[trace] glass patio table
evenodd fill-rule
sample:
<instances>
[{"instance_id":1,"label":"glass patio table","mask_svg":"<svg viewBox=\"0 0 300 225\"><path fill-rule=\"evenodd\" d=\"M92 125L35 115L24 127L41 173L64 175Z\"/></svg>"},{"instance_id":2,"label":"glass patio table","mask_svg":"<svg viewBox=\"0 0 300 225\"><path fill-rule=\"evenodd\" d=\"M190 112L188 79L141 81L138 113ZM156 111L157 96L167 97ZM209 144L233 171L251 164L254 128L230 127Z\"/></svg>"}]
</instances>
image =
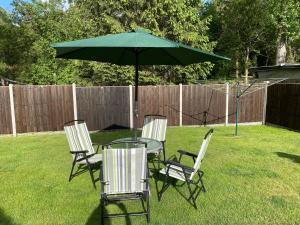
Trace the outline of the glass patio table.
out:
<instances>
[{"instance_id":1,"label":"glass patio table","mask_svg":"<svg viewBox=\"0 0 300 225\"><path fill-rule=\"evenodd\" d=\"M127 137L129 138L124 138L116 139L110 143L115 145L113 146L122 147L128 148L132 146L132 145L137 146L144 146L144 144L142 143L146 143L147 154L152 153L156 153L162 150L163 147L161 142L157 140L148 138L144 138L138 137L136 141L133 137ZM138 143L134 142L137 141Z\"/></svg>"}]
</instances>

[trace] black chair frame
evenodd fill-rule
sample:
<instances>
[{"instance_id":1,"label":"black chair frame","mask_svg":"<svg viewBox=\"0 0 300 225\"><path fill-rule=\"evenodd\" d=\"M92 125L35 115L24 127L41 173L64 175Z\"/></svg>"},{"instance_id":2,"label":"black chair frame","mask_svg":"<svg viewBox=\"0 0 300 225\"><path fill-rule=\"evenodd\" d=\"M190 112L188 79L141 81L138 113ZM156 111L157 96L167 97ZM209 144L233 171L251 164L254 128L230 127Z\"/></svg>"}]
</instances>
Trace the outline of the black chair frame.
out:
<instances>
[{"instance_id":1,"label":"black chair frame","mask_svg":"<svg viewBox=\"0 0 300 225\"><path fill-rule=\"evenodd\" d=\"M170 186L171 182L168 182L170 177L171 178L176 179L170 176L169 175L169 171L172 165L176 166L181 168L184 175L185 180L183 184L186 183L190 194L187 200L193 202L191 202L195 209L197 209L196 199L197 199L201 191L206 192L206 188L205 188L203 180L204 172L200 170L200 169L196 171L197 176L198 174L198 179L194 180L190 179L190 175L195 171L194 168L181 164L181 160L183 156L186 156L191 157L195 165L195 163L198 156L198 155L188 152L184 150L178 150L179 156L179 157L178 161L172 160L168 160L165 162L167 166L166 175L161 190L158 194L159 200L160 201L162 197L162 195L167 189ZM212 132L213 134L213 129L210 129L207 133L204 138L205 140ZM192 190L192 184L196 187Z\"/></svg>"},{"instance_id":2,"label":"black chair frame","mask_svg":"<svg viewBox=\"0 0 300 225\"><path fill-rule=\"evenodd\" d=\"M100 205L101 211L101 224L104 224L104 219L107 218L130 217L128 216L141 216L145 215L148 223L150 222L150 199L149 178L149 173L148 162L147 164L147 178L143 180L146 184L146 190L148 190L141 193L119 194L114 194L113 196L107 195L107 194L103 192L105 183L103 179L104 175L103 174L103 169L100 170L101 193ZM123 213L113 214L105 214L105 206L109 204L110 203L116 203L121 201L125 201L128 200L140 200L142 204L143 210L144 211L136 212ZM130 143L135 144L144 144L146 148L147 147L147 143L139 141L133 141L124 141L116 142L102 146L102 151L106 148L110 148L112 145L117 144L122 144L122 143L126 144Z\"/></svg>"},{"instance_id":3,"label":"black chair frame","mask_svg":"<svg viewBox=\"0 0 300 225\"><path fill-rule=\"evenodd\" d=\"M73 173L76 163L80 162L85 160L86 161L85 165L86 164L88 171L89 171L93 186L96 190L96 181L93 174L93 170L94 166L98 163L90 163L88 159L94 155L97 154L101 145L102 144L96 143L91 143L96 146L97 146L96 153L94 154L87 155L88 151L89 150L75 151L70 151L70 153L74 155L74 158L72 164L71 171L69 177L69 183L79 172ZM67 126L72 124L76 122L82 123L86 121L82 120L73 120L65 123L64 122L64 126ZM79 154L83 154L83 157L80 157L79 159Z\"/></svg>"}]
</instances>

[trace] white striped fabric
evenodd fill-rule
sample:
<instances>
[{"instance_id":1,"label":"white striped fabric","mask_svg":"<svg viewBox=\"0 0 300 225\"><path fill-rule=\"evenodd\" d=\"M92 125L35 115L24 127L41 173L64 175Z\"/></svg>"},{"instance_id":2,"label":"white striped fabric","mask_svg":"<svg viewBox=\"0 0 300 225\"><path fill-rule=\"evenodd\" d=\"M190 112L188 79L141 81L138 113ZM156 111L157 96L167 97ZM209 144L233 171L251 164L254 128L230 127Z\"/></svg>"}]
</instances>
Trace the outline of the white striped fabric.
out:
<instances>
[{"instance_id":1,"label":"white striped fabric","mask_svg":"<svg viewBox=\"0 0 300 225\"><path fill-rule=\"evenodd\" d=\"M166 130L167 126L167 119L153 116L146 116L144 120L144 124L143 126L141 138L149 138L154 139L160 141L165 141Z\"/></svg>"},{"instance_id":2,"label":"white striped fabric","mask_svg":"<svg viewBox=\"0 0 300 225\"><path fill-rule=\"evenodd\" d=\"M65 126L64 129L66 134L70 149L70 151L74 151L74 152L78 151L82 151L83 150L80 143L77 133L76 128L75 130L75 125L68 125L70 126ZM79 159L83 157L83 154L79 154L78 156L78 160ZM75 157L74 153L73 155L72 153L73 158Z\"/></svg>"},{"instance_id":3,"label":"white striped fabric","mask_svg":"<svg viewBox=\"0 0 300 225\"><path fill-rule=\"evenodd\" d=\"M171 165L168 172L169 176L180 180L185 181L185 178L182 168L174 165ZM161 168L160 173L165 174L167 173L167 169L169 169L167 167L162 169Z\"/></svg>"},{"instance_id":4,"label":"white striped fabric","mask_svg":"<svg viewBox=\"0 0 300 225\"><path fill-rule=\"evenodd\" d=\"M213 133L210 133L207 137L207 138L203 140L201 147L199 152L195 163L193 169L194 167L194 171L195 172L191 173L190 179L192 179L193 176L198 170L199 169L205 154L209 143Z\"/></svg>"},{"instance_id":5,"label":"white striped fabric","mask_svg":"<svg viewBox=\"0 0 300 225\"><path fill-rule=\"evenodd\" d=\"M210 133L207 137L207 138L203 140L201 147L194 165L193 167L195 171L189 174L189 179L192 180L195 173L197 173L197 172L200 167L202 160L203 159L209 143L212 136L212 133ZM185 177L182 168L174 165L171 165L168 172L170 177L172 177L180 180L185 181ZM160 173L165 174L167 173L167 167L160 170Z\"/></svg>"},{"instance_id":6,"label":"white striped fabric","mask_svg":"<svg viewBox=\"0 0 300 225\"><path fill-rule=\"evenodd\" d=\"M75 123L75 128L78 134L79 142L81 146L81 149L86 150L88 150L87 156L95 153L89 133L85 122L77 124L76 124Z\"/></svg>"},{"instance_id":7,"label":"white striped fabric","mask_svg":"<svg viewBox=\"0 0 300 225\"><path fill-rule=\"evenodd\" d=\"M103 180L105 184L104 187L104 193L109 194L118 194L133 193L142 192L146 190L146 184L144 180L147 176L147 156L145 147L140 148L120 149L108 148L103 150Z\"/></svg>"}]
</instances>

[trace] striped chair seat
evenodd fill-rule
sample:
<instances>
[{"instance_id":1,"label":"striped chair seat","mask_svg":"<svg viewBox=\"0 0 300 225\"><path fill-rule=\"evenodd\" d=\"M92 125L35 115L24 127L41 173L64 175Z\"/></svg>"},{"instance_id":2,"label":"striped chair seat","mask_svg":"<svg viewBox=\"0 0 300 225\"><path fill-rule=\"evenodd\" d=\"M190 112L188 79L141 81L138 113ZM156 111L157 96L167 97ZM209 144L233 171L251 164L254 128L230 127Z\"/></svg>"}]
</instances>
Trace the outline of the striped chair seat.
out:
<instances>
[{"instance_id":1,"label":"striped chair seat","mask_svg":"<svg viewBox=\"0 0 300 225\"><path fill-rule=\"evenodd\" d=\"M90 164L94 164L99 162L102 161L102 154L95 154L89 157L88 155L88 160ZM76 163L81 164L86 164L86 160L84 159L80 160Z\"/></svg>"},{"instance_id":2,"label":"striped chair seat","mask_svg":"<svg viewBox=\"0 0 300 225\"><path fill-rule=\"evenodd\" d=\"M137 193L141 193L147 190L145 179L147 178L147 165L146 150L144 146L140 148L120 149L108 148L103 151L103 176L102 181L104 185L104 193L108 195L111 194Z\"/></svg>"},{"instance_id":3,"label":"striped chair seat","mask_svg":"<svg viewBox=\"0 0 300 225\"><path fill-rule=\"evenodd\" d=\"M174 165L170 165L169 172L168 170L169 174L167 174L171 177L184 181L186 181L186 179L183 172L182 168ZM167 168L164 168L160 170L160 173L165 174L166 176L167 172ZM185 172L189 175L192 173L189 172Z\"/></svg>"}]
</instances>

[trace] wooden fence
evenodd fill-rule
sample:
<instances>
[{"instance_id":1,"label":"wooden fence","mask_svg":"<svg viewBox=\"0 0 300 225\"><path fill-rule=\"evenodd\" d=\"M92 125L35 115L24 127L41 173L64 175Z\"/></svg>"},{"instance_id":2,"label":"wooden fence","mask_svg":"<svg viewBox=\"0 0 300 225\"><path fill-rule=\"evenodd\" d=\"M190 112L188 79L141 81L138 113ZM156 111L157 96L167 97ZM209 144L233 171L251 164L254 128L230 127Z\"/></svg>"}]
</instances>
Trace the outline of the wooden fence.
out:
<instances>
[{"instance_id":1,"label":"wooden fence","mask_svg":"<svg viewBox=\"0 0 300 225\"><path fill-rule=\"evenodd\" d=\"M266 122L286 127L292 129L296 130L300 130L300 83L282 83L269 87L268 90L267 111L266 116Z\"/></svg>"},{"instance_id":2,"label":"wooden fence","mask_svg":"<svg viewBox=\"0 0 300 225\"><path fill-rule=\"evenodd\" d=\"M89 130L101 130L113 125L117 125L125 127L132 127L133 123L133 103L134 91L132 86L95 87L55 86L12 85L9 87L0 87L0 134L12 134L43 131L54 131L63 130L63 123L77 118L86 120ZM167 116L169 126L215 124L225 124L226 120L230 123L235 122L235 99L233 93L229 93L228 98L228 104L226 104L226 93L221 92L214 89L214 85L207 86L197 85L171 85L169 86L143 86L139 87L139 113L138 126L141 127L143 123L143 117L147 114L159 114ZM264 98L264 91L263 89L241 98L241 104L239 118L239 122L262 122L263 118ZM226 107L229 111L226 117Z\"/></svg>"}]
</instances>

